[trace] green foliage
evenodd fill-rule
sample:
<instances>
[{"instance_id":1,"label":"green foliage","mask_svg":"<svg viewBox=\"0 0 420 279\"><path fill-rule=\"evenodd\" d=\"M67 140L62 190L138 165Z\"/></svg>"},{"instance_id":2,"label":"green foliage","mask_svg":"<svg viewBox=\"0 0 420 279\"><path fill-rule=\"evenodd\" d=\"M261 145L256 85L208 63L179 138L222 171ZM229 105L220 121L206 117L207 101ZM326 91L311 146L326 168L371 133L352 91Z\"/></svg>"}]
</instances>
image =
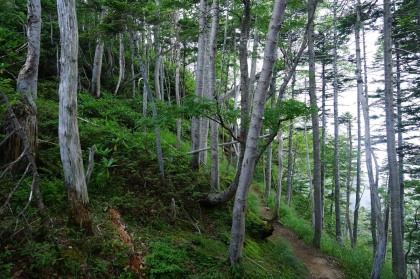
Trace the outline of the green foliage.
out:
<instances>
[{"instance_id":1,"label":"green foliage","mask_svg":"<svg viewBox=\"0 0 420 279\"><path fill-rule=\"evenodd\" d=\"M259 198L256 193L251 192L248 194L247 203L248 211L252 212L254 215L258 216L259 214Z\"/></svg>"},{"instance_id":2,"label":"green foliage","mask_svg":"<svg viewBox=\"0 0 420 279\"><path fill-rule=\"evenodd\" d=\"M272 261L274 266L278 266L279 270L281 270L281 278L307 278L308 274L306 267L303 262L294 255L291 248L287 243L280 239L275 239L265 244L265 256L269 262Z\"/></svg>"},{"instance_id":3,"label":"green foliage","mask_svg":"<svg viewBox=\"0 0 420 279\"><path fill-rule=\"evenodd\" d=\"M151 243L150 244L150 253L146 258L145 262L149 270L150 278L177 278L182 277L186 274L187 270L185 265L187 260L187 253L182 247L176 246L172 242L156 241Z\"/></svg>"},{"instance_id":4,"label":"green foliage","mask_svg":"<svg viewBox=\"0 0 420 279\"><path fill-rule=\"evenodd\" d=\"M372 251L359 242L357 249L353 249L339 245L332 237L324 233L322 236L321 245L321 251L338 259L343 270L350 278L370 278L370 274L372 265ZM313 231L309 222L304 220L300 219L292 209L282 204L280 216L281 216L281 222L294 231L297 235L300 238L310 245L313 239ZM381 278L392 278L392 273L388 262L386 262L381 274Z\"/></svg>"},{"instance_id":5,"label":"green foliage","mask_svg":"<svg viewBox=\"0 0 420 279\"><path fill-rule=\"evenodd\" d=\"M275 131L279 130L278 129L278 125L287 120L293 119L301 116L305 116L310 115L313 109L309 107L304 103L293 99L289 99L284 101L283 101L278 104L274 108L268 107L265 110L263 124L271 128Z\"/></svg>"}]
</instances>

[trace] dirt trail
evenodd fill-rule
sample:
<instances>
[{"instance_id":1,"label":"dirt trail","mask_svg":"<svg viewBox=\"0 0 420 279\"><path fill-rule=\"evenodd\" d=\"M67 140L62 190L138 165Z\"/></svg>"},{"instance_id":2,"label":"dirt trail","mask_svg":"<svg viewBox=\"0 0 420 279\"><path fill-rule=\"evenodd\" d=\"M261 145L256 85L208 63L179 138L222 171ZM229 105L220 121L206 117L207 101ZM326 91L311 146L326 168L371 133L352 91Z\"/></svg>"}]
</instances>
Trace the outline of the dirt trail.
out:
<instances>
[{"instance_id":1,"label":"dirt trail","mask_svg":"<svg viewBox=\"0 0 420 279\"><path fill-rule=\"evenodd\" d=\"M296 256L304 262L310 274L309 279L344 279L346 278L344 274L337 266L337 260L332 257L323 254L318 250L310 246L296 236L294 232L277 222L272 222L274 230L269 239L277 239L279 238L288 242ZM270 220L272 217L272 212L265 207L263 205L260 209L260 215L263 220Z\"/></svg>"}]
</instances>

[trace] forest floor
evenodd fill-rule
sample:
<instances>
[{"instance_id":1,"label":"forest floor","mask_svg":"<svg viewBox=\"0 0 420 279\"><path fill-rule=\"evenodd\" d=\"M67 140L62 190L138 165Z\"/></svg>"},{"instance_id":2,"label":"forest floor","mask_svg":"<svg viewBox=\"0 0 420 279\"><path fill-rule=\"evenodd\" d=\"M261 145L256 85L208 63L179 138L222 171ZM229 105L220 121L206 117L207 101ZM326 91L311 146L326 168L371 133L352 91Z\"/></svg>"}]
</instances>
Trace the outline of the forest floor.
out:
<instances>
[{"instance_id":1,"label":"forest floor","mask_svg":"<svg viewBox=\"0 0 420 279\"><path fill-rule=\"evenodd\" d=\"M346 277L343 272L339 269L337 260L330 256L323 254L317 249L309 245L297 236L293 231L276 221L272 221L272 211L264 205L261 200L260 205L260 217L266 221L271 222L274 230L272 234L268 239L271 240L281 239L287 242L291 247L296 257L300 259L304 263L308 270L310 279L345 279Z\"/></svg>"}]
</instances>

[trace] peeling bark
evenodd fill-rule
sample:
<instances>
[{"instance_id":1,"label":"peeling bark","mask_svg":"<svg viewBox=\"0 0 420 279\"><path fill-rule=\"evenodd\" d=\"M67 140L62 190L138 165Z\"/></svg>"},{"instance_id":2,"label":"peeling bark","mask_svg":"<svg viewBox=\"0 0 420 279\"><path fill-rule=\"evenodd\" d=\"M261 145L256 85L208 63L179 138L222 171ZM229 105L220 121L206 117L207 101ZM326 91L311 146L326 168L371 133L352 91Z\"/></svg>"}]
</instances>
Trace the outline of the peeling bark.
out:
<instances>
[{"instance_id":1,"label":"peeling bark","mask_svg":"<svg viewBox=\"0 0 420 279\"><path fill-rule=\"evenodd\" d=\"M59 125L58 130L61 159L63 167L66 187L68 191L69 215L69 222L78 227L84 228L87 234L93 233L88 207L89 202L81 151L77 118L77 91L78 69L78 31L75 0L58 0L57 4L60 34L61 54L60 65L61 63L59 93Z\"/></svg>"}]
</instances>

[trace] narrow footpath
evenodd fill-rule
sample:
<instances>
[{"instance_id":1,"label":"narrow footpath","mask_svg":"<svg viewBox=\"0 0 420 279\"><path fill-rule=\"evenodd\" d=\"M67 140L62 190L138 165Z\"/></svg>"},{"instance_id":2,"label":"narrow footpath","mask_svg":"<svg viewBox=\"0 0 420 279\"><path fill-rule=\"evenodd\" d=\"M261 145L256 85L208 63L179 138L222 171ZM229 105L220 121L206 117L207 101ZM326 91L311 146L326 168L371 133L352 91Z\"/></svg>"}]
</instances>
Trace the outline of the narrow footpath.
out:
<instances>
[{"instance_id":1,"label":"narrow footpath","mask_svg":"<svg viewBox=\"0 0 420 279\"><path fill-rule=\"evenodd\" d=\"M274 230L272 235L267 239L281 239L289 243L294 253L306 266L310 274L309 279L347 279L343 272L339 269L337 260L330 256L322 254L319 250L307 244L302 240L298 238L294 232L278 222L272 222L273 228ZM263 206L261 201L260 206L260 215L262 219L267 221L272 219L272 212Z\"/></svg>"}]
</instances>

